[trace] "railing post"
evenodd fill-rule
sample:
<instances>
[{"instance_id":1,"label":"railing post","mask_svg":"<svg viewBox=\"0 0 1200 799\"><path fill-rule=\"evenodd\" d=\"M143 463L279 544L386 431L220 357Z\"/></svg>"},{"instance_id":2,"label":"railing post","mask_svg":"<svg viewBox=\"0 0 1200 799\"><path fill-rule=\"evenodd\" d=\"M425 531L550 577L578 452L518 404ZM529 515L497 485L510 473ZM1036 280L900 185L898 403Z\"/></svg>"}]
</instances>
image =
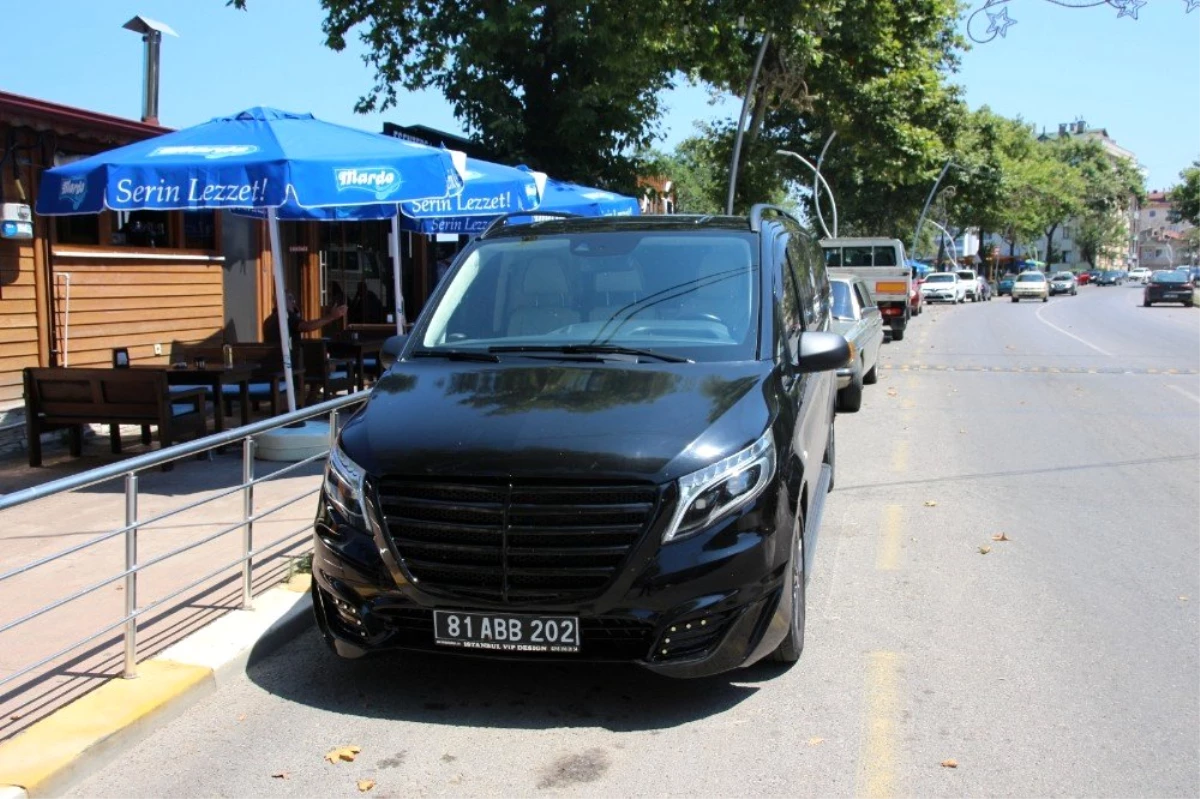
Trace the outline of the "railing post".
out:
<instances>
[{"instance_id":1,"label":"railing post","mask_svg":"<svg viewBox=\"0 0 1200 799\"><path fill-rule=\"evenodd\" d=\"M126 475L125 486L126 531L125 536L125 567L126 573L124 582L125 614L126 618L124 636L124 678L131 679L136 677L137 625L136 611L137 607L137 574L135 570L137 563L137 541L138 529L136 525L138 513L138 477L136 471Z\"/></svg>"},{"instance_id":2,"label":"railing post","mask_svg":"<svg viewBox=\"0 0 1200 799\"><path fill-rule=\"evenodd\" d=\"M244 524L243 529L242 600L242 608L247 610L252 608L253 601L252 580L253 523L252 518L254 514L254 494L253 481L255 477L254 459L255 455L255 442L252 436L243 440L243 502Z\"/></svg>"},{"instance_id":3,"label":"railing post","mask_svg":"<svg viewBox=\"0 0 1200 799\"><path fill-rule=\"evenodd\" d=\"M335 409L330 412L329 422L330 434L329 445L331 452L337 443L339 413L338 409Z\"/></svg>"}]
</instances>

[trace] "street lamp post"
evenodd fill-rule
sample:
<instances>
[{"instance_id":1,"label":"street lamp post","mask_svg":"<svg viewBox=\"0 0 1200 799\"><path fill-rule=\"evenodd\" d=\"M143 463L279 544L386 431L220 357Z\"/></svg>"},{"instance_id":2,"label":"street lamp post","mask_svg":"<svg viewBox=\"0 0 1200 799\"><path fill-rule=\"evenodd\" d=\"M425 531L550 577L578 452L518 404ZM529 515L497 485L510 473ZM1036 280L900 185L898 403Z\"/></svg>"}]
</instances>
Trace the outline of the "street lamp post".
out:
<instances>
[{"instance_id":1,"label":"street lamp post","mask_svg":"<svg viewBox=\"0 0 1200 799\"><path fill-rule=\"evenodd\" d=\"M832 234L826 225L822 216L818 213L818 219L827 238L837 238L838 220L836 201L832 190L818 168L807 159L800 155L792 151L779 149L775 152L780 155L786 155L797 159L814 171L815 177L823 185L830 196L830 202L832 207L833 217L833 230Z\"/></svg>"}]
</instances>

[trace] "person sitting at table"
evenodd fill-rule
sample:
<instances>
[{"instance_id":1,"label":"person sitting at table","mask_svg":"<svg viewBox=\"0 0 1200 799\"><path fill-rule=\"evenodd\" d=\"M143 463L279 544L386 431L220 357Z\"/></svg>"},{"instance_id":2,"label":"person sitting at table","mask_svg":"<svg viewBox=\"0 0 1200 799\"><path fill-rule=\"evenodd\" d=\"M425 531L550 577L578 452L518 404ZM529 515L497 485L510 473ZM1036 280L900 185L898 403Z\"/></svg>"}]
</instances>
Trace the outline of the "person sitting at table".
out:
<instances>
[{"instance_id":1,"label":"person sitting at table","mask_svg":"<svg viewBox=\"0 0 1200 799\"><path fill-rule=\"evenodd\" d=\"M287 320L289 336L292 342L298 339L302 333L319 330L325 326L347 315L348 308L344 302L335 306L326 314L316 319L306 320L300 316L298 303L294 294L289 290L285 295L288 315ZM279 326L277 310L273 310L264 322L264 341L273 342L279 342Z\"/></svg>"}]
</instances>

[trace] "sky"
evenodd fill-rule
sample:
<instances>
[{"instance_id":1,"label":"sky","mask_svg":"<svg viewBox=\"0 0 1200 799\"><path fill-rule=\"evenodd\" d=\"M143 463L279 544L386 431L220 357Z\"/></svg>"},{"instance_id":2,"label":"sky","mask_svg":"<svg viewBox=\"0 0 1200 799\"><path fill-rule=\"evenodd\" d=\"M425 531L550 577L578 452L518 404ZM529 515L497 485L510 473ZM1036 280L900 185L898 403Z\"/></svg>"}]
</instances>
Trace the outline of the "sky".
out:
<instances>
[{"instance_id":1,"label":"sky","mask_svg":"<svg viewBox=\"0 0 1200 799\"><path fill-rule=\"evenodd\" d=\"M138 13L168 24L180 37L164 37L159 117L166 126L183 127L256 105L308 112L326 120L379 131L384 120L403 125L422 124L456 134L463 131L439 92L403 93L398 106L382 114L356 115L354 102L374 85L373 70L361 61L362 49L354 39L342 54L324 47L319 0L250 0L247 13L225 7L224 0L0 0L0 18L8 35L0 51L0 90L130 118L140 117L143 46L138 35L121 26ZM1022 118L1040 130L1057 131L1059 123L1084 119L1090 127L1104 127L1118 144L1134 152L1147 173L1147 188L1164 188L1178 182L1178 172L1200 157L1200 9L1185 13L1198 0L1144 0L1136 20L1108 5L1068 9L1047 0L1009 0L1000 4L1014 23L990 43L971 45L952 81L963 86L970 109L986 105L1006 116ZM666 93L659 148L669 150L695 131L695 121L737 117L741 102L729 97L713 106L706 88L683 85ZM984 12L969 30L984 35L989 20ZM970 11L981 8L987 0L970 0ZM1058 0L1076 5L1090 0Z\"/></svg>"}]
</instances>

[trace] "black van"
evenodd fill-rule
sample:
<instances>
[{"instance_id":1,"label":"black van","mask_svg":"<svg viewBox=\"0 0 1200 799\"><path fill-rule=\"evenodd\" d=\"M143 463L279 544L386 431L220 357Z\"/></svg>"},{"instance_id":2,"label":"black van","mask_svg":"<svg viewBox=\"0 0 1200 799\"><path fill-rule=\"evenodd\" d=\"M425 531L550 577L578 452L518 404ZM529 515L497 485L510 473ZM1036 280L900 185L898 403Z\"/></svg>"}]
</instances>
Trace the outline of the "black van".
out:
<instances>
[{"instance_id":1,"label":"black van","mask_svg":"<svg viewBox=\"0 0 1200 799\"><path fill-rule=\"evenodd\" d=\"M784 210L757 205L749 216L650 216L500 220L461 253L409 335L388 341L394 361L361 410L346 423L329 458L315 528L313 603L321 632L334 651L349 658L382 648L440 651L507 657L626 661L675 677L703 676L750 664L766 656L794 662L803 646L805 583L825 496L833 482L836 369L853 360L845 338L830 332L830 293L819 241Z\"/></svg>"}]
</instances>

